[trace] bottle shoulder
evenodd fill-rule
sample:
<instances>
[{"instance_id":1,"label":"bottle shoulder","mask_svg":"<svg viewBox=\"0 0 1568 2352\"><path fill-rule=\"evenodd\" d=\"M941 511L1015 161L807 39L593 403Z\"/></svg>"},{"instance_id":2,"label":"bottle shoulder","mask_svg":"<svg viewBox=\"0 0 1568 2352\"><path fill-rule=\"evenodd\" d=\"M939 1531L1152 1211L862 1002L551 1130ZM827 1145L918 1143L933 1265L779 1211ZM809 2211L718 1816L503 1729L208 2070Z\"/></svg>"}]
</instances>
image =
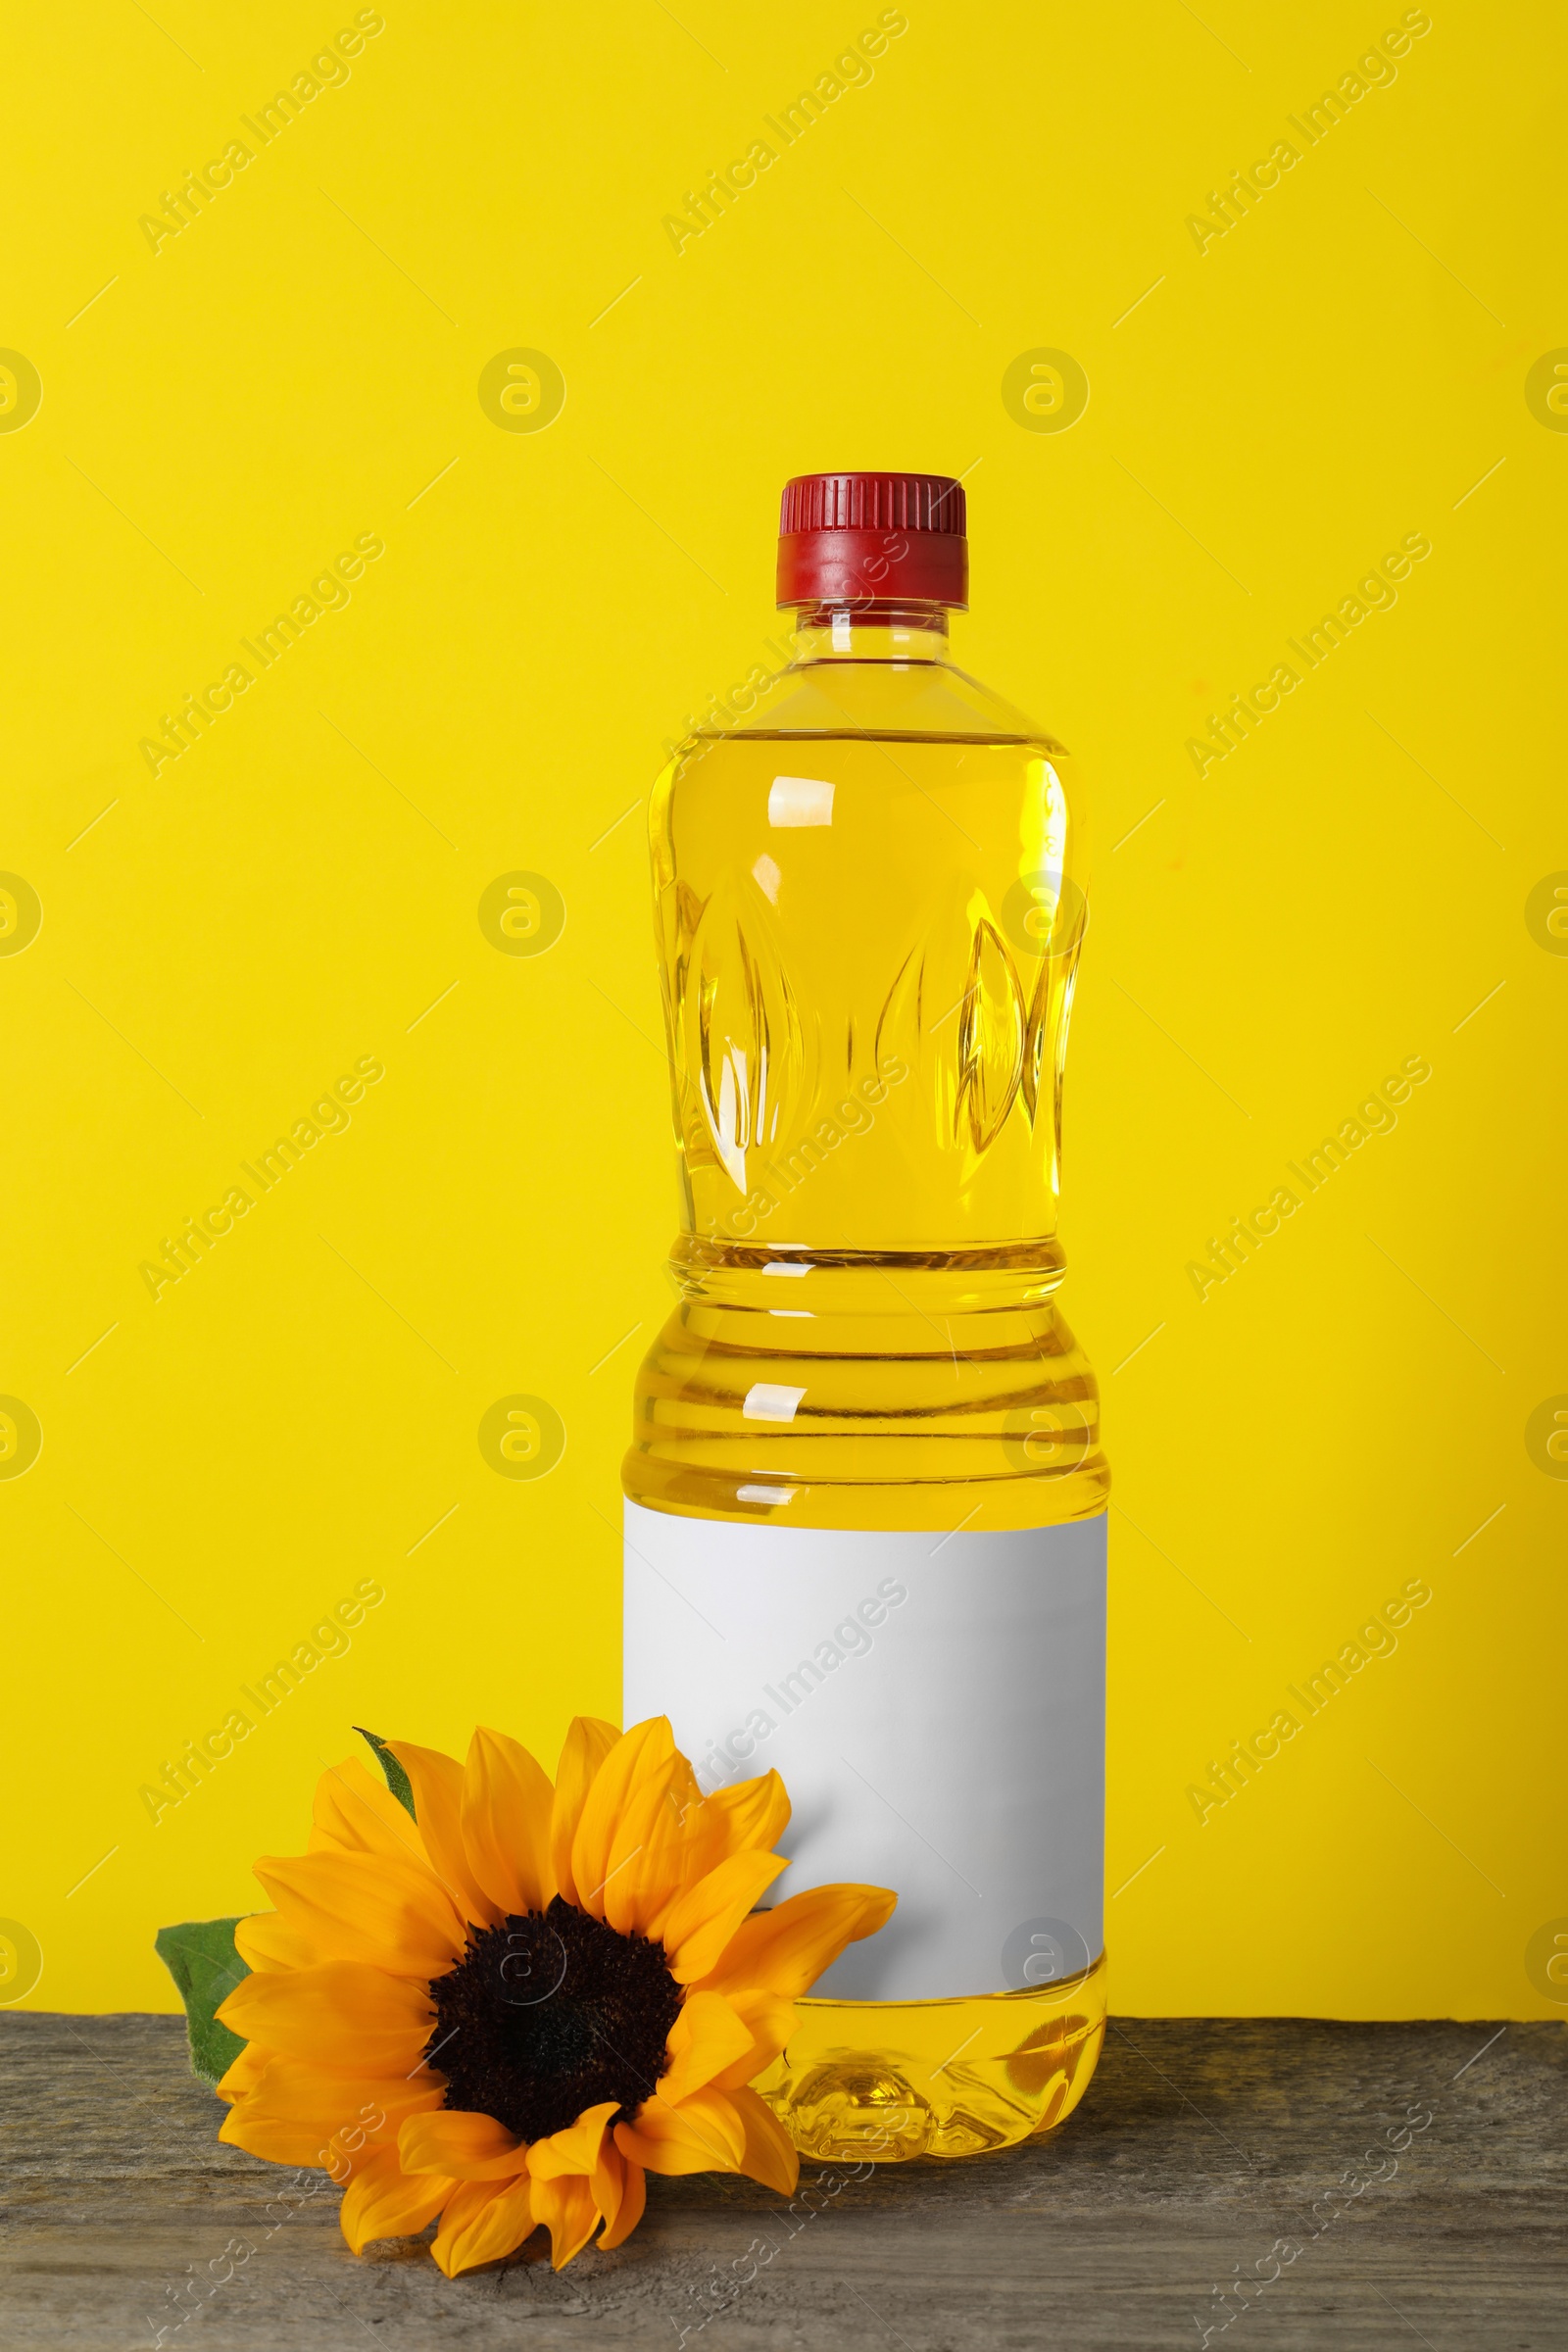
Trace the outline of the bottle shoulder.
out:
<instances>
[{"instance_id":1,"label":"bottle shoulder","mask_svg":"<svg viewBox=\"0 0 1568 2352\"><path fill-rule=\"evenodd\" d=\"M804 736L868 735L1027 744L1049 754L1066 757L1065 747L1047 729L971 675L947 662L837 660L805 662L785 672L767 704L733 727L699 736L699 741L764 740Z\"/></svg>"}]
</instances>

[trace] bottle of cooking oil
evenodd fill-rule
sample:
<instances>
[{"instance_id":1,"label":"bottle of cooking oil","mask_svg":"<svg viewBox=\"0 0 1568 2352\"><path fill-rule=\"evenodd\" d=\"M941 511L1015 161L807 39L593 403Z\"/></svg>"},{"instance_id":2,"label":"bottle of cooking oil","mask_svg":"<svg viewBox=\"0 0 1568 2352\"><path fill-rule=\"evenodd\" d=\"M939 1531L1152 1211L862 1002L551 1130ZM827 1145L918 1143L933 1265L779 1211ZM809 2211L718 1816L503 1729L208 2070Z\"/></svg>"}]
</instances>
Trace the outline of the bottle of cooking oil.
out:
<instances>
[{"instance_id":1,"label":"bottle of cooking oil","mask_svg":"<svg viewBox=\"0 0 1568 2352\"><path fill-rule=\"evenodd\" d=\"M968 604L964 491L947 475L845 473L799 476L783 492L777 601L796 612L796 660L724 727L691 735L657 783L651 814L657 932L670 1045L682 1226L670 1262L678 1302L641 1370L625 1471L625 1720L667 1711L706 1789L778 1767L795 1804L779 1896L840 1878L898 1888L895 1917L820 1979L782 2059L758 2085L805 2152L829 2159L956 2156L1016 2143L1056 2127L1084 2093L1103 2036L1102 1861L1106 1493L1095 1379L1055 1301L1065 1260L1056 1237L1063 1054L1086 910L1083 809L1063 747L952 662L947 615Z\"/></svg>"}]
</instances>

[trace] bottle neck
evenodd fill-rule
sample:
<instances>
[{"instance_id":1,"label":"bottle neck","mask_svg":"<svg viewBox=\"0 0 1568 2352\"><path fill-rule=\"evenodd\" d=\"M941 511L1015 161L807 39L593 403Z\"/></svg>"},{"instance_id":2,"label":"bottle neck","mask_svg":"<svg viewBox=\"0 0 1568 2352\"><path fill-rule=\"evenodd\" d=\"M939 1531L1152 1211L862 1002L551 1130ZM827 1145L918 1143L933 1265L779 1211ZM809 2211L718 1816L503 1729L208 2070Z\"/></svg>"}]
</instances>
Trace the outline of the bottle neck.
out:
<instances>
[{"instance_id":1,"label":"bottle neck","mask_svg":"<svg viewBox=\"0 0 1568 2352\"><path fill-rule=\"evenodd\" d=\"M949 660L948 608L937 605L881 606L818 604L798 609L795 631L797 659L802 662L945 662Z\"/></svg>"}]
</instances>

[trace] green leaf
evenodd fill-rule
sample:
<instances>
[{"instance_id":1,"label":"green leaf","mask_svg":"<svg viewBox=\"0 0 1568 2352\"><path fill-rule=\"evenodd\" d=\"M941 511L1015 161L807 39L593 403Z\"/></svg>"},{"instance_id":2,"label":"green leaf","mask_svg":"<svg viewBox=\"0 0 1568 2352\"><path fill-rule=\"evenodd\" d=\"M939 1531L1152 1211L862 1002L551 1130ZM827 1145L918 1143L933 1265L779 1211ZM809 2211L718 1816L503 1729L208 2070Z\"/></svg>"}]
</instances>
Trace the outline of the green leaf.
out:
<instances>
[{"instance_id":1,"label":"green leaf","mask_svg":"<svg viewBox=\"0 0 1568 2352\"><path fill-rule=\"evenodd\" d=\"M366 1739L380 1764L390 1792L406 1809L411 1817L416 1817L412 1787L408 1775L386 1742L377 1735L362 1727L355 1726L361 1737Z\"/></svg>"},{"instance_id":2,"label":"green leaf","mask_svg":"<svg viewBox=\"0 0 1568 2352\"><path fill-rule=\"evenodd\" d=\"M233 1936L240 1919L227 1918L204 1922L189 1922L162 1929L156 1938L156 1948L172 1977L186 2008L191 2070L208 2084L216 2084L247 2044L215 2016L216 2009L251 1972L237 1952Z\"/></svg>"}]
</instances>

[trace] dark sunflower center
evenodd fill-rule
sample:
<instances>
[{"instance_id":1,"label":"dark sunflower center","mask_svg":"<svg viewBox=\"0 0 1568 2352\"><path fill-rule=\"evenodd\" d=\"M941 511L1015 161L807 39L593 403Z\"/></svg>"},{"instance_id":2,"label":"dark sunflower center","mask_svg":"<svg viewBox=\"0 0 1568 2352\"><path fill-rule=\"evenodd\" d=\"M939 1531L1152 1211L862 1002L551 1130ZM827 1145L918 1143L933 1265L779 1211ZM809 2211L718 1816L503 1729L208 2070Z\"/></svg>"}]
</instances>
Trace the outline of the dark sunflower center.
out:
<instances>
[{"instance_id":1,"label":"dark sunflower center","mask_svg":"<svg viewBox=\"0 0 1568 2352\"><path fill-rule=\"evenodd\" d=\"M682 2005L662 1945L640 1936L624 1936L557 1896L545 1911L511 1916L499 1926L472 1935L463 1962L429 1985L438 2021L423 2054L447 2080L447 2107L487 2113L527 2142L569 2127L586 2108L613 2099L621 2122L652 2094L665 2066L665 2040Z\"/></svg>"}]
</instances>

